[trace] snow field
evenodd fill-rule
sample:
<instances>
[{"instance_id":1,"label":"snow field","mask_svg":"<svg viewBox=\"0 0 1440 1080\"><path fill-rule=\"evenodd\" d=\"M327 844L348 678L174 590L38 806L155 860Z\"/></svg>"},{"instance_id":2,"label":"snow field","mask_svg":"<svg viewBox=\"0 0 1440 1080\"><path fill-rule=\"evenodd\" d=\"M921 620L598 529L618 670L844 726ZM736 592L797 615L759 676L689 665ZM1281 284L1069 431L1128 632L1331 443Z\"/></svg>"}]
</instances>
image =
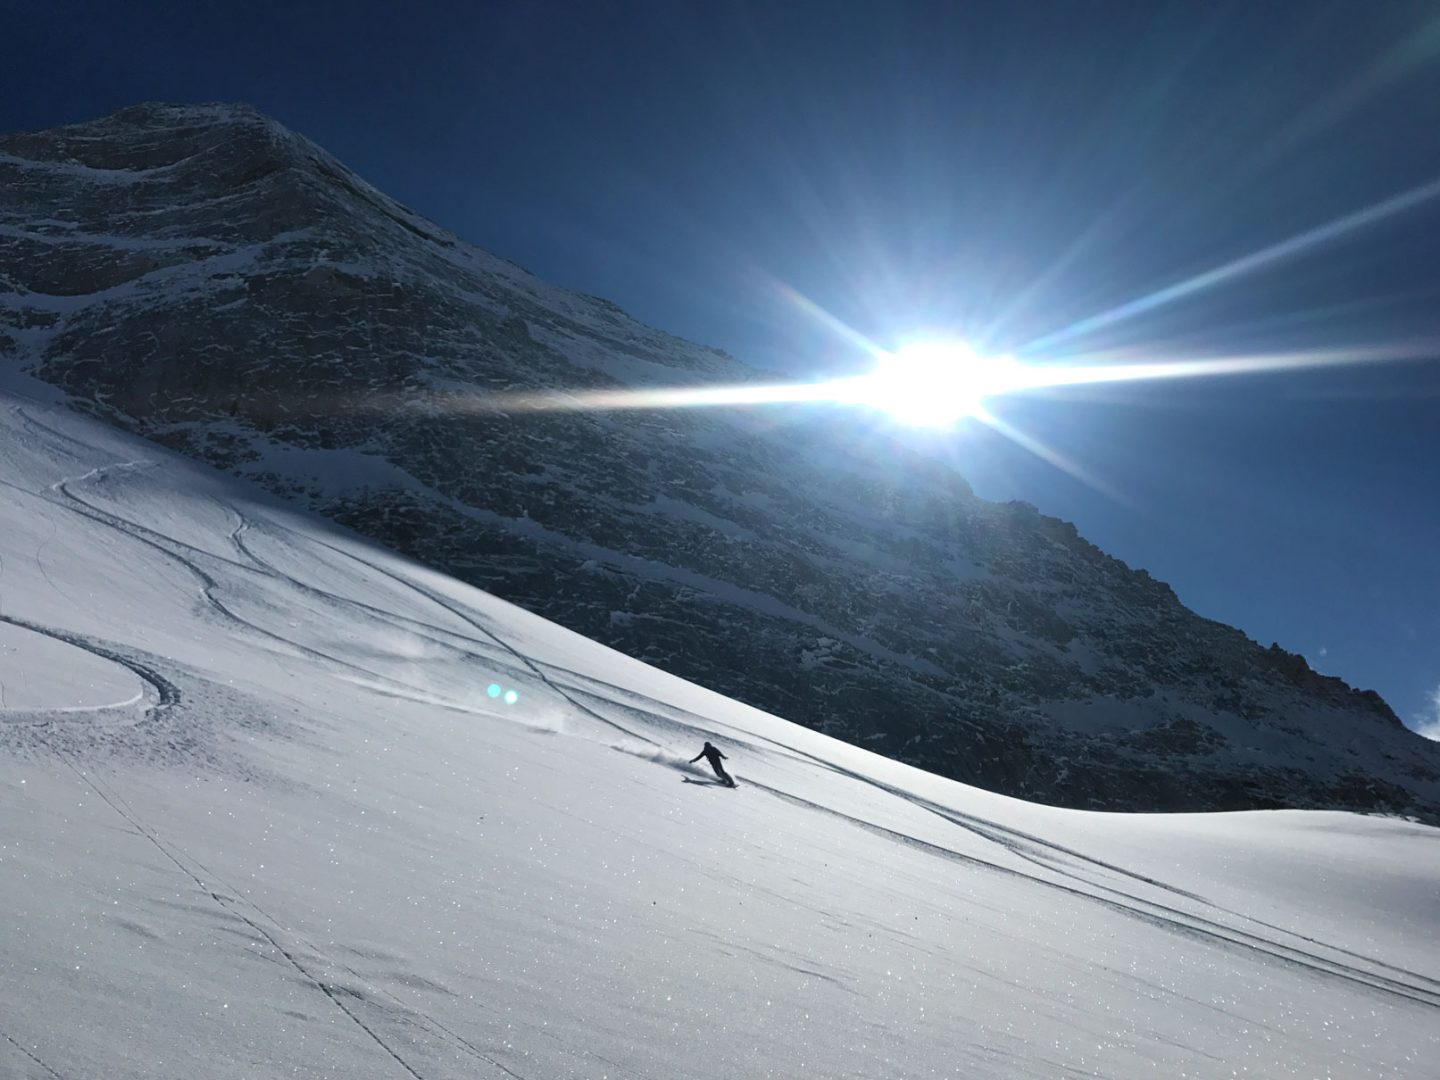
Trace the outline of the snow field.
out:
<instances>
[{"instance_id":1,"label":"snow field","mask_svg":"<svg viewBox=\"0 0 1440 1080\"><path fill-rule=\"evenodd\" d=\"M1029 805L923 774L688 685L276 503L229 479L64 411L13 395L0 406L0 617L0 674L9 700L0 727L0 1077L653 1077L1431 1077L1440 1053L1440 831L1401 821L1319 813L1146 816L1087 814ZM706 738L723 748L740 789L720 789L692 758ZM514 706L487 697L492 681L520 692Z\"/></svg>"}]
</instances>

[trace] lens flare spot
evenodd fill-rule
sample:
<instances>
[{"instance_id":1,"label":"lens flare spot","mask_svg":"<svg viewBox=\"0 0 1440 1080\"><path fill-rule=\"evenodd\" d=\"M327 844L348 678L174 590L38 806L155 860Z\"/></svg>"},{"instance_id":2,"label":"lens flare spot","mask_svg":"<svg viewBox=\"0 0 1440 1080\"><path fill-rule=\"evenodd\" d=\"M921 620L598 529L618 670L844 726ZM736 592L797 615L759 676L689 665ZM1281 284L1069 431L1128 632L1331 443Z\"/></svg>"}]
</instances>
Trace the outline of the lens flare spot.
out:
<instances>
[{"instance_id":1,"label":"lens flare spot","mask_svg":"<svg viewBox=\"0 0 1440 1080\"><path fill-rule=\"evenodd\" d=\"M512 705L517 702L519 696L517 691L511 689L504 692L504 700L507 705Z\"/></svg>"},{"instance_id":2,"label":"lens flare spot","mask_svg":"<svg viewBox=\"0 0 1440 1080\"><path fill-rule=\"evenodd\" d=\"M499 698L502 692L502 688L499 684L493 683L487 687L487 693L490 698Z\"/></svg>"}]
</instances>

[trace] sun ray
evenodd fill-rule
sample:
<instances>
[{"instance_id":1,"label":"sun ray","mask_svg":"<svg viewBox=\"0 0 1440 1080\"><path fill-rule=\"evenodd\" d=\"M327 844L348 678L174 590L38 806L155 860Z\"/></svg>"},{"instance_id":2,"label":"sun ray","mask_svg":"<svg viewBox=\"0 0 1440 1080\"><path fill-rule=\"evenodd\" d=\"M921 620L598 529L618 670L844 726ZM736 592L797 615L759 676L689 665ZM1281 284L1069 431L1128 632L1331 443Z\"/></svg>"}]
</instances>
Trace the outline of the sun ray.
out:
<instances>
[{"instance_id":1,"label":"sun ray","mask_svg":"<svg viewBox=\"0 0 1440 1080\"><path fill-rule=\"evenodd\" d=\"M1139 509L1131 498L1048 445L1018 428L987 410L980 410L975 413L975 418L1009 440L1052 466L1084 484L1091 489L1128 508Z\"/></svg>"},{"instance_id":2,"label":"sun ray","mask_svg":"<svg viewBox=\"0 0 1440 1080\"><path fill-rule=\"evenodd\" d=\"M1035 353L1097 330L1105 328L1263 269L1273 264L1302 254L1345 235L1417 207L1440 196L1440 179L1436 179L1329 222L1313 228L1111 309L1080 320L1063 329L1032 341L1020 351L1024 353Z\"/></svg>"},{"instance_id":3,"label":"sun ray","mask_svg":"<svg viewBox=\"0 0 1440 1080\"><path fill-rule=\"evenodd\" d=\"M1015 391L1110 383L1139 382L1188 378L1227 377L1429 359L1440 355L1440 343L1432 339L1384 345L1201 357L1157 361L1103 362L1119 358L1115 353L1074 356L1064 363L1028 366L1028 380Z\"/></svg>"},{"instance_id":4,"label":"sun ray","mask_svg":"<svg viewBox=\"0 0 1440 1080\"><path fill-rule=\"evenodd\" d=\"M809 383L755 384L578 391L562 390L468 395L450 400L449 405L456 410L477 413L573 412L668 409L788 404L835 400L836 381Z\"/></svg>"},{"instance_id":5,"label":"sun ray","mask_svg":"<svg viewBox=\"0 0 1440 1080\"><path fill-rule=\"evenodd\" d=\"M1057 388L1195 378L1221 378L1440 358L1440 341L1423 339L1384 345L1157 360L1132 360L1141 350L1077 355L1063 362L1027 363L1007 357L968 357L981 365L978 371L949 383L943 371L905 395L921 401L927 392L951 393L953 402L926 402L915 410L929 418L945 414L954 421L976 413L986 399ZM905 353L883 354L875 373L822 381L592 390L556 390L444 396L427 399L428 406L473 413L511 413L731 407L818 403L885 408L896 405L896 393L880 381L886 364Z\"/></svg>"},{"instance_id":6,"label":"sun ray","mask_svg":"<svg viewBox=\"0 0 1440 1080\"><path fill-rule=\"evenodd\" d=\"M773 284L783 297L841 340L860 349L871 356L877 356L886 352L879 345L788 284L778 279L773 279Z\"/></svg>"}]
</instances>

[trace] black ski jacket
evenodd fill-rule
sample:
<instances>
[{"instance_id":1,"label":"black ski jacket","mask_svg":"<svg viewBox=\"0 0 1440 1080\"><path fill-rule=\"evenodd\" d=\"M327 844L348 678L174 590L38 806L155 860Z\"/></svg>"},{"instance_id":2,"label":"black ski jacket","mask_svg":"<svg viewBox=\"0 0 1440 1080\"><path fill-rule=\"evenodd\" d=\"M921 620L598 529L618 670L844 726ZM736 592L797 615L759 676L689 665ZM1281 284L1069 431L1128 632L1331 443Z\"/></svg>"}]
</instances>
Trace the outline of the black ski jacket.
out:
<instances>
[{"instance_id":1,"label":"black ski jacket","mask_svg":"<svg viewBox=\"0 0 1440 1080\"><path fill-rule=\"evenodd\" d=\"M690 759L690 763L698 762L703 756L714 767L718 768L718 761L725 759L725 755L706 741L704 749L695 758Z\"/></svg>"}]
</instances>

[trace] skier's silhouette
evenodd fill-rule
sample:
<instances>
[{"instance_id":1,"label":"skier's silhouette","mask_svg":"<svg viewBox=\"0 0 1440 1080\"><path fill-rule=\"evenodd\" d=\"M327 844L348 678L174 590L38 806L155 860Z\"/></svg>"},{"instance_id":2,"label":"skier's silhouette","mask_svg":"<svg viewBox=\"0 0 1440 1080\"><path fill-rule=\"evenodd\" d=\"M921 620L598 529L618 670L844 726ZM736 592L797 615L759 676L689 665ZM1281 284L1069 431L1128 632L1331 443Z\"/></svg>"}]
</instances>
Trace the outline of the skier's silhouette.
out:
<instances>
[{"instance_id":1,"label":"skier's silhouette","mask_svg":"<svg viewBox=\"0 0 1440 1080\"><path fill-rule=\"evenodd\" d=\"M728 774L720 763L725 757L719 750L706 740L700 754L690 760L690 764L696 762L702 757L706 758L711 767L721 782L734 788L735 782L732 777Z\"/></svg>"}]
</instances>

